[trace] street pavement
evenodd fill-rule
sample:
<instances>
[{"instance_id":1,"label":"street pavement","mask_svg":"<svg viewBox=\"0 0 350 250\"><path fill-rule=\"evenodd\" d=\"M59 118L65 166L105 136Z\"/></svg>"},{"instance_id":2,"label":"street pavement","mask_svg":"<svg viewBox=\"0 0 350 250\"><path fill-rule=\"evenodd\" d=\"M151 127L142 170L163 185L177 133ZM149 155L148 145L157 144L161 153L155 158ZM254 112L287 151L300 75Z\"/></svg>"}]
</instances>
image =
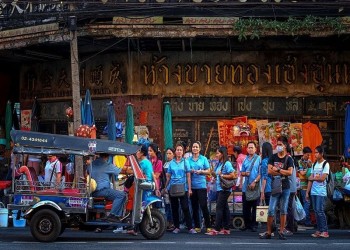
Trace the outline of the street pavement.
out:
<instances>
[{"instance_id":1,"label":"street pavement","mask_svg":"<svg viewBox=\"0 0 350 250\"><path fill-rule=\"evenodd\" d=\"M258 239L258 233L248 232L243 232L236 230L232 230L230 235L207 236L203 233L197 234L188 234L184 229L180 234L175 234L168 232L159 240L153 241L147 240L140 234L134 236L123 233L113 233L112 230L105 230L99 234L92 231L83 231L68 229L53 243L44 243L36 242L31 235L29 227L21 228L7 227L9 228L0 228L0 249L12 250L13 249L44 249L49 247L56 250L65 250L74 248L74 250L81 249L87 250L94 249L122 249L143 250L147 249L158 250L198 249L203 250L208 249L212 250L227 249L281 249L285 250L298 248L301 249L332 249L350 249L350 230L329 230L330 238L326 239L315 239L310 236L315 230L302 230L290 237L285 241L280 240L276 237L270 240L264 240Z\"/></svg>"}]
</instances>

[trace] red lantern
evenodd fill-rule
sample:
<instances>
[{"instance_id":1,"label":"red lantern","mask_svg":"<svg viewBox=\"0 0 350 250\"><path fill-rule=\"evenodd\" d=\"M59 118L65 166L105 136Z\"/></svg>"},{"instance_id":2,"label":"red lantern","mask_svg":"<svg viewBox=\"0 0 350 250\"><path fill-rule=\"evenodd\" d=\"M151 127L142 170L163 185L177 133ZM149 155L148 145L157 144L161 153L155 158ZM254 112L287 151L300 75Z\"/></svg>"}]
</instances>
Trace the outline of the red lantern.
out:
<instances>
[{"instance_id":1,"label":"red lantern","mask_svg":"<svg viewBox=\"0 0 350 250\"><path fill-rule=\"evenodd\" d=\"M67 118L73 118L73 111L72 107L68 107L65 111Z\"/></svg>"},{"instance_id":2,"label":"red lantern","mask_svg":"<svg viewBox=\"0 0 350 250\"><path fill-rule=\"evenodd\" d=\"M76 136L81 137L90 138L91 132L91 128L87 125L80 125L77 130L76 132Z\"/></svg>"}]
</instances>

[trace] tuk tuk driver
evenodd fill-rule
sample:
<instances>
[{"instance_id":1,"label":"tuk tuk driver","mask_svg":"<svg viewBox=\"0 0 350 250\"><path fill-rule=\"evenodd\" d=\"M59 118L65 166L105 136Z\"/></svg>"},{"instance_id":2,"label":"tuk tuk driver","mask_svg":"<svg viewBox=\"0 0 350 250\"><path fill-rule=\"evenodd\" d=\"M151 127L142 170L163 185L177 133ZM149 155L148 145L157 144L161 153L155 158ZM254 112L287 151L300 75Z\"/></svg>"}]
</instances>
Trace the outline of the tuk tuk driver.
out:
<instances>
[{"instance_id":1,"label":"tuk tuk driver","mask_svg":"<svg viewBox=\"0 0 350 250\"><path fill-rule=\"evenodd\" d=\"M108 200L113 201L112 208L109 215L103 219L112 222L120 222L122 215L123 211L123 207L126 197L125 193L122 191L111 189L110 180L111 174L116 176L120 173L120 169L116 167L112 164L108 163L109 155L107 154L101 153L97 159L92 162L91 178L95 180L97 185L96 189L92 194L92 196L97 197L103 197Z\"/></svg>"}]
</instances>

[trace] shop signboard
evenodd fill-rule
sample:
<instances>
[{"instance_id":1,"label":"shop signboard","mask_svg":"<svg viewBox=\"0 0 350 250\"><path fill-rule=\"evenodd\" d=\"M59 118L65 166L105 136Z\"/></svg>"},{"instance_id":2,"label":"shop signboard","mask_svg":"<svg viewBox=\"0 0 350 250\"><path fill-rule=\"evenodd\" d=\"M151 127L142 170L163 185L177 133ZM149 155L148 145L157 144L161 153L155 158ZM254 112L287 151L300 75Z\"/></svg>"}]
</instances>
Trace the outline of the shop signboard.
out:
<instances>
[{"instance_id":1,"label":"shop signboard","mask_svg":"<svg viewBox=\"0 0 350 250\"><path fill-rule=\"evenodd\" d=\"M271 97L249 97L245 98L234 98L234 103L233 112L235 116L248 115L251 117L258 117L281 116L293 116L302 115L303 108L302 102L302 98L287 98L275 97L277 98Z\"/></svg>"},{"instance_id":2,"label":"shop signboard","mask_svg":"<svg viewBox=\"0 0 350 250\"><path fill-rule=\"evenodd\" d=\"M305 115L316 116L343 116L345 113L346 102L350 101L349 97L334 97L325 96L321 97L311 97L305 98L304 103L305 110L304 113Z\"/></svg>"},{"instance_id":3,"label":"shop signboard","mask_svg":"<svg viewBox=\"0 0 350 250\"><path fill-rule=\"evenodd\" d=\"M203 117L204 116L209 117L213 117L228 116L232 115L232 99L228 97L224 98L216 97L178 97L176 98L165 98L165 101L169 101L171 105L172 110L172 114L174 117L195 116Z\"/></svg>"}]
</instances>

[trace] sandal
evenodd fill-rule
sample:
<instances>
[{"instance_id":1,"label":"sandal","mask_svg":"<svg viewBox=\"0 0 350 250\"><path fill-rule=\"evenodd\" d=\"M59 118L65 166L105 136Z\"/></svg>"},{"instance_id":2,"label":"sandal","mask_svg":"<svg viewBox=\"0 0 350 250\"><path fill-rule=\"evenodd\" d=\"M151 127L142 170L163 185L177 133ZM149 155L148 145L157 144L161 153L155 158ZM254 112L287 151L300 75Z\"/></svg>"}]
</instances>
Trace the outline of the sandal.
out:
<instances>
[{"instance_id":1,"label":"sandal","mask_svg":"<svg viewBox=\"0 0 350 250\"><path fill-rule=\"evenodd\" d=\"M172 226L168 226L166 230L168 231L172 231L176 228L175 227L173 224Z\"/></svg>"},{"instance_id":2,"label":"sandal","mask_svg":"<svg viewBox=\"0 0 350 250\"><path fill-rule=\"evenodd\" d=\"M95 233L101 233L102 231L102 229L100 228L96 228L95 231Z\"/></svg>"}]
</instances>

